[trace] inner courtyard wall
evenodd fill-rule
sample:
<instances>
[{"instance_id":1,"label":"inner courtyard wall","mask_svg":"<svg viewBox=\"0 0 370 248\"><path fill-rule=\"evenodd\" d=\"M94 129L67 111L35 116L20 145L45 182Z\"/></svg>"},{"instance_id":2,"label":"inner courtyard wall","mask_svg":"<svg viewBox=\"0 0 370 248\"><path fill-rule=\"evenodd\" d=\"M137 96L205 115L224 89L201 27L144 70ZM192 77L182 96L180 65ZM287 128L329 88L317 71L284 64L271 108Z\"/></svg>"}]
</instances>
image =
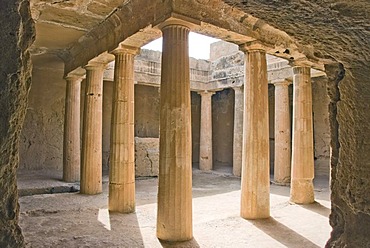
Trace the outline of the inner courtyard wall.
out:
<instances>
[{"instance_id":1,"label":"inner courtyard wall","mask_svg":"<svg viewBox=\"0 0 370 248\"><path fill-rule=\"evenodd\" d=\"M54 62L47 63L48 67L34 67L32 74L32 86L29 95L29 100L23 129L22 129L20 141L20 169L62 169L63 153L64 109L66 84L63 79L64 65L62 61L49 59Z\"/></svg>"},{"instance_id":2,"label":"inner courtyard wall","mask_svg":"<svg viewBox=\"0 0 370 248\"><path fill-rule=\"evenodd\" d=\"M234 118L234 91L231 89L227 89L218 92L212 96L212 130L213 152L213 169L220 169L225 170L228 172L232 173L233 155L233 140Z\"/></svg>"},{"instance_id":3,"label":"inner courtyard wall","mask_svg":"<svg viewBox=\"0 0 370 248\"><path fill-rule=\"evenodd\" d=\"M200 145L200 124L201 104L201 96L195 92L191 92L191 103L192 133L192 161L193 167L198 168L199 168Z\"/></svg>"}]
</instances>

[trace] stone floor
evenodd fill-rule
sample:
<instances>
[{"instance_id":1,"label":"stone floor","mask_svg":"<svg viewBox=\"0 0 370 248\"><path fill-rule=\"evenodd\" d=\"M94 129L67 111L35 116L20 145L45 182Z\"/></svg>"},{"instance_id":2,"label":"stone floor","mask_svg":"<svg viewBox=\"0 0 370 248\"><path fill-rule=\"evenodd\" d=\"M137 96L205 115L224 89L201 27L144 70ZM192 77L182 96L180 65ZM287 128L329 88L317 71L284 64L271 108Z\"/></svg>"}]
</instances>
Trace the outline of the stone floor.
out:
<instances>
[{"instance_id":1,"label":"stone floor","mask_svg":"<svg viewBox=\"0 0 370 248\"><path fill-rule=\"evenodd\" d=\"M103 194L92 196L81 195L77 193L58 193L78 190L78 184L67 184L60 181L61 174L53 171L46 171L20 172L18 178L20 191L23 196L19 198L21 209L20 222L28 247L163 247L306 247L323 247L328 239L331 231L328 221L330 210L329 190L327 178L319 178L315 180L315 191L317 202L306 206L290 204L288 200L289 188L271 184L271 218L263 220L245 220L239 217L240 191L240 179L221 172L205 173L198 170L193 170L193 206L194 240L183 243L160 243L155 235L157 178L136 179L136 194L137 204L136 213L124 215L120 214L110 214L107 210L107 176L104 177Z\"/></svg>"}]
</instances>

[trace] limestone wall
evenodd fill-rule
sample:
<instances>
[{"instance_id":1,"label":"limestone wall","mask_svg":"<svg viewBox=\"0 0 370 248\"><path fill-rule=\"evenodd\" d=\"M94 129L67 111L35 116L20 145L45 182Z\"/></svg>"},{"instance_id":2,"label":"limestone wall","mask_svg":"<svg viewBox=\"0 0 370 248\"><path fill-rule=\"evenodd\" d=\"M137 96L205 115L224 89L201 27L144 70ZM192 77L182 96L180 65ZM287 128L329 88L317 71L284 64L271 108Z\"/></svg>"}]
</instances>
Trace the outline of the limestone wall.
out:
<instances>
[{"instance_id":1,"label":"limestone wall","mask_svg":"<svg viewBox=\"0 0 370 248\"><path fill-rule=\"evenodd\" d=\"M158 176L159 170L159 138L143 138L135 137L135 176L139 177Z\"/></svg>"},{"instance_id":2,"label":"limestone wall","mask_svg":"<svg viewBox=\"0 0 370 248\"><path fill-rule=\"evenodd\" d=\"M222 57L227 56L234 54L239 50L238 46L232 43L221 41L217 41L219 42L215 42L210 45L210 61L212 61L212 62Z\"/></svg>"},{"instance_id":3,"label":"limestone wall","mask_svg":"<svg viewBox=\"0 0 370 248\"><path fill-rule=\"evenodd\" d=\"M212 96L212 125L213 133L212 137L213 141L213 164L215 169L222 167L230 167L229 172L232 172L233 148L233 140L234 118L234 91L231 89L226 89L219 92Z\"/></svg>"},{"instance_id":4,"label":"limestone wall","mask_svg":"<svg viewBox=\"0 0 370 248\"><path fill-rule=\"evenodd\" d=\"M315 159L315 175L329 175L330 171L330 140L329 119L329 113L328 109L329 101L329 97L326 91L327 78L318 78L312 81L313 91L313 112L314 134L314 139L315 149L314 153Z\"/></svg>"},{"instance_id":5,"label":"limestone wall","mask_svg":"<svg viewBox=\"0 0 370 248\"><path fill-rule=\"evenodd\" d=\"M155 87L140 85L135 85L135 136L140 137L150 137L159 138L159 122L160 98L159 96L160 92L159 88Z\"/></svg>"},{"instance_id":6,"label":"limestone wall","mask_svg":"<svg viewBox=\"0 0 370 248\"><path fill-rule=\"evenodd\" d=\"M34 68L32 76L32 87L29 94L29 101L24 126L21 134L20 147L20 169L36 169L51 168L62 169L63 133L64 118L65 90L66 83L63 79L64 66L61 60L60 62L49 63L48 67L40 68L41 67Z\"/></svg>"},{"instance_id":7,"label":"limestone wall","mask_svg":"<svg viewBox=\"0 0 370 248\"><path fill-rule=\"evenodd\" d=\"M192 129L192 162L194 167L199 168L200 145L200 123L201 103L201 96L195 92L191 92L191 109Z\"/></svg>"}]
</instances>

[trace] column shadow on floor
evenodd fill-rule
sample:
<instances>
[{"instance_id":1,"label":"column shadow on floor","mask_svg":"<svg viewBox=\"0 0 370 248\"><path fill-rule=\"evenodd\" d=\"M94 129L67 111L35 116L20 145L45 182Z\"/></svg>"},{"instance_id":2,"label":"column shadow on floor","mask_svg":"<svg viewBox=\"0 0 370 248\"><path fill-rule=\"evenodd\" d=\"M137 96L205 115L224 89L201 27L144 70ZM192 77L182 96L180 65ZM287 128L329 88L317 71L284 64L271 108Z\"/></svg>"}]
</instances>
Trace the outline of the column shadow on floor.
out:
<instances>
[{"instance_id":1,"label":"column shadow on floor","mask_svg":"<svg viewBox=\"0 0 370 248\"><path fill-rule=\"evenodd\" d=\"M271 237L282 244L288 247L293 248L299 248L303 247L308 248L318 248L320 247L308 239L291 229L277 221L271 217L267 219L257 220L249 220L252 224Z\"/></svg>"},{"instance_id":2,"label":"column shadow on floor","mask_svg":"<svg viewBox=\"0 0 370 248\"><path fill-rule=\"evenodd\" d=\"M94 209L84 208L76 210L60 210L45 212L41 210L22 215L20 224L27 243L32 247L53 247L57 248L72 247L144 247L143 239L136 213L129 214L111 213L106 209Z\"/></svg>"},{"instance_id":3,"label":"column shadow on floor","mask_svg":"<svg viewBox=\"0 0 370 248\"><path fill-rule=\"evenodd\" d=\"M180 242L172 242L164 241L159 239L160 242L163 248L200 248L200 247L196 240L193 238L192 240Z\"/></svg>"},{"instance_id":4,"label":"column shadow on floor","mask_svg":"<svg viewBox=\"0 0 370 248\"><path fill-rule=\"evenodd\" d=\"M314 202L314 203L306 205L297 205L303 208L311 211L321 215L328 218L332 210L324 206L317 202Z\"/></svg>"}]
</instances>

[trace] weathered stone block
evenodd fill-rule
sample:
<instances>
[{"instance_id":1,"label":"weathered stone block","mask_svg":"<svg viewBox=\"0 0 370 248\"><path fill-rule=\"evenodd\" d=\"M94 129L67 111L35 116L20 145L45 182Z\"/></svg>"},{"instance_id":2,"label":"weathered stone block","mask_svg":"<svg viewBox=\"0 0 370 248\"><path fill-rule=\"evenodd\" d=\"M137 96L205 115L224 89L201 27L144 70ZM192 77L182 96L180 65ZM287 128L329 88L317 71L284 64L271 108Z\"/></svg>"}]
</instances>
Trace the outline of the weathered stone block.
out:
<instances>
[{"instance_id":1,"label":"weathered stone block","mask_svg":"<svg viewBox=\"0 0 370 248\"><path fill-rule=\"evenodd\" d=\"M143 138L135 137L135 177L154 176L158 176L159 168L159 138Z\"/></svg>"}]
</instances>

